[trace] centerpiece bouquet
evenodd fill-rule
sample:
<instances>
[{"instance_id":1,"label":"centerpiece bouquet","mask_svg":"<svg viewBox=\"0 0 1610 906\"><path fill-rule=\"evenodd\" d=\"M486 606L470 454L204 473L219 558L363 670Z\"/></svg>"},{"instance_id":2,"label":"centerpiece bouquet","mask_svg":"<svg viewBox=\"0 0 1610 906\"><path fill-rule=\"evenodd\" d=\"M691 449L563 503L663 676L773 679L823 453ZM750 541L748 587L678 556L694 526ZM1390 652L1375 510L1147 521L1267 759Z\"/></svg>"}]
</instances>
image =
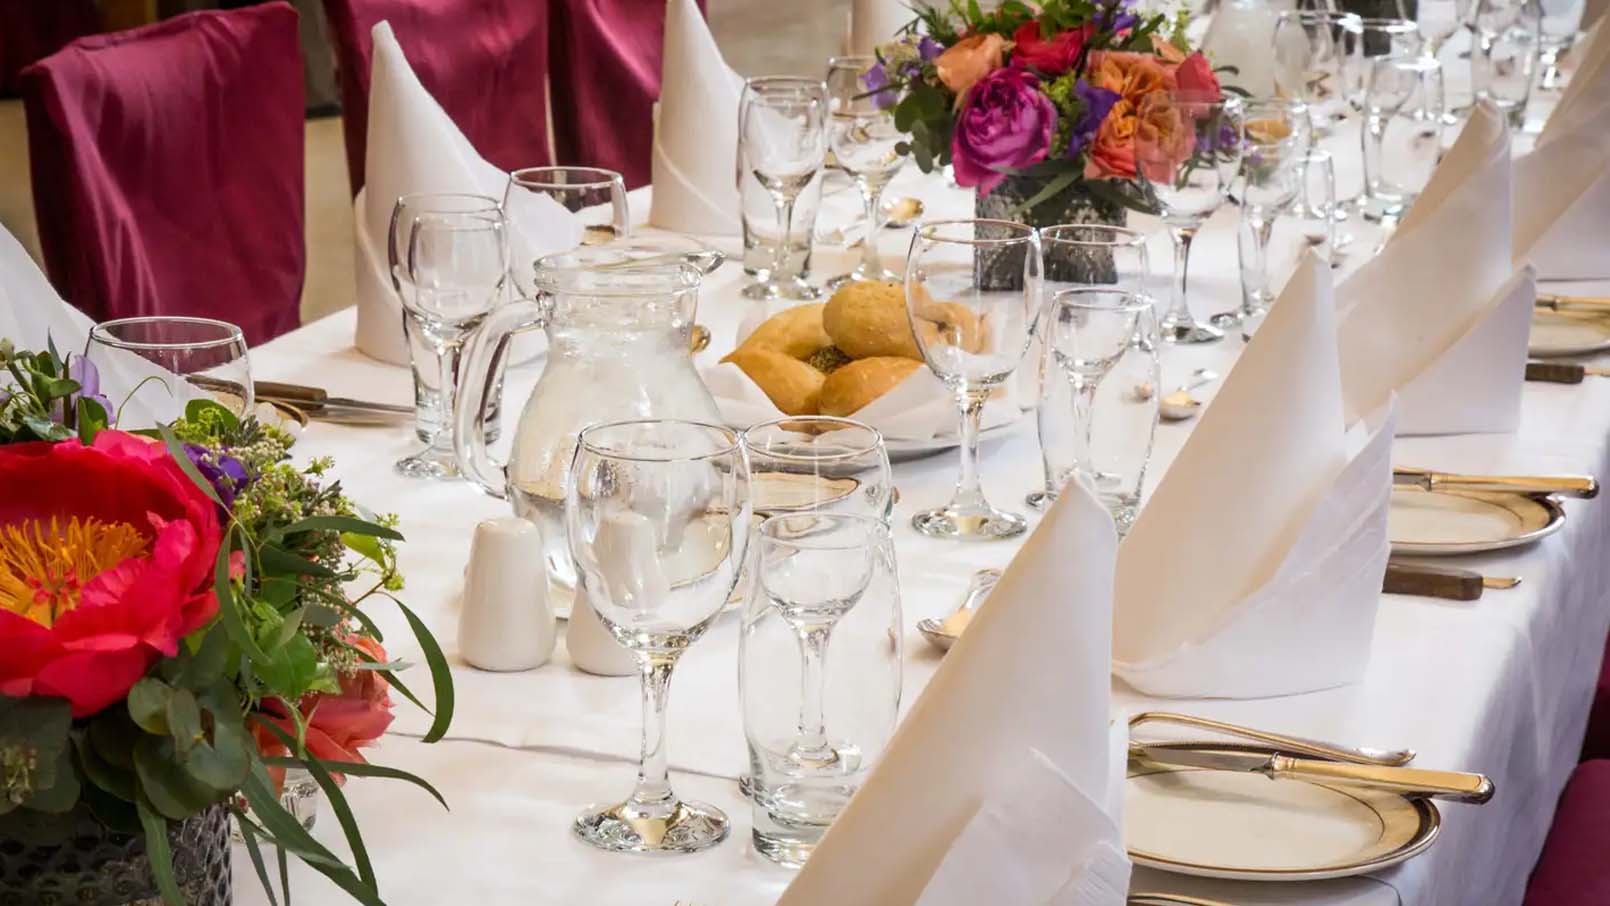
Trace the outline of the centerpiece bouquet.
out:
<instances>
[{"instance_id":1,"label":"centerpiece bouquet","mask_svg":"<svg viewBox=\"0 0 1610 906\"><path fill-rule=\"evenodd\" d=\"M262 842L276 846L282 886L289 852L363 903L383 905L356 820L340 790L344 775L410 780L441 800L430 784L407 773L367 763L358 750L380 736L392 719L390 690L419 703L382 647L381 632L362 605L386 600L401 608L428 665L436 707L427 742L442 737L452 716L452 688L446 660L421 620L399 602L394 519L364 514L327 475L328 460L293 465L288 433L209 400L192 401L174 423L127 431L87 359L55 351L19 352L0 339L0 663L0 901L222 905L230 902L229 819L234 816L261 881L274 899ZM353 854L350 866L314 838L281 802L279 782L287 771L306 771L328 799Z\"/></svg>"},{"instance_id":2,"label":"centerpiece bouquet","mask_svg":"<svg viewBox=\"0 0 1610 906\"><path fill-rule=\"evenodd\" d=\"M924 8L902 38L878 48L879 63L865 78L865 87L893 112L897 127L909 136L904 146L924 172L950 163L957 184L977 190L977 216L1018 220L1041 226L1062 223L1124 223L1126 209L1150 211L1154 206L1137 169L1136 135L1147 133L1189 157L1188 135L1170 143L1166 133L1179 130L1179 118L1158 114L1143 116L1143 102L1150 95L1180 92L1216 99L1222 90L1217 72L1186 39L1187 16L1134 13L1131 0L1046 0L1036 5L1010 0L985 13L976 0L951 0L950 5Z\"/></svg>"}]
</instances>

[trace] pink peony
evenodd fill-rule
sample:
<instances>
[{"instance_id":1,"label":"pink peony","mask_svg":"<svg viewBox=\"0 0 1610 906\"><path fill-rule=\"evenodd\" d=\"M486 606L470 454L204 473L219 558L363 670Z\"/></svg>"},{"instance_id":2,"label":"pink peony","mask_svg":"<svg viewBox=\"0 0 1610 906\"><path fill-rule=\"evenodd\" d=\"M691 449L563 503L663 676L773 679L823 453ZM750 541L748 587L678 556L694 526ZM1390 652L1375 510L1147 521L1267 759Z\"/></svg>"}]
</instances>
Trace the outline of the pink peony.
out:
<instances>
[{"instance_id":1,"label":"pink peony","mask_svg":"<svg viewBox=\"0 0 1610 906\"><path fill-rule=\"evenodd\" d=\"M1032 73L1019 69L1000 69L981 80L969 91L956 123L952 138L952 163L957 184L966 187L976 187L981 194L986 194L1008 176L1005 170L1023 168L1043 160L1049 151L1057 120L1056 106L1039 90L1039 79Z\"/></svg>"}]
</instances>

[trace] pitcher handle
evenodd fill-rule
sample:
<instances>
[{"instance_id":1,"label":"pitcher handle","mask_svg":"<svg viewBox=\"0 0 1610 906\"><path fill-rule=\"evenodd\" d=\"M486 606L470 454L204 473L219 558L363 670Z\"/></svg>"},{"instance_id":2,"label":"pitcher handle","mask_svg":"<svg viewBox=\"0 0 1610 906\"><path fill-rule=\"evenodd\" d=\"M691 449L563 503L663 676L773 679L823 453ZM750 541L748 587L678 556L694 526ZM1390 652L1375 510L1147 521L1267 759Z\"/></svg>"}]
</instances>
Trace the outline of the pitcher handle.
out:
<instances>
[{"instance_id":1,"label":"pitcher handle","mask_svg":"<svg viewBox=\"0 0 1610 906\"><path fill-rule=\"evenodd\" d=\"M542 326L545 320L543 307L536 300L520 299L496 308L469 337L463 359L458 405L452 414L454 449L461 472L486 493L498 499L508 499L506 464L496 462L491 456L486 441L487 401L498 378L498 363L506 359L510 340L516 331Z\"/></svg>"}]
</instances>

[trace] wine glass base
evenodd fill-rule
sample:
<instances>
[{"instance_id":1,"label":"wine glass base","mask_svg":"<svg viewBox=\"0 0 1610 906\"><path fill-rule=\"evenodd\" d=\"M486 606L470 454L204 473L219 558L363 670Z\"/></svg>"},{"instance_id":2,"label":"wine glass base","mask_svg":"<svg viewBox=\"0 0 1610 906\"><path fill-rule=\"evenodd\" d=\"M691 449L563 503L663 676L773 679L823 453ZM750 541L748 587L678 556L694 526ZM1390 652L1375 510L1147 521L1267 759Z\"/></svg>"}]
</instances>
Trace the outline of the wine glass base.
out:
<instances>
[{"instance_id":1,"label":"wine glass base","mask_svg":"<svg viewBox=\"0 0 1610 906\"><path fill-rule=\"evenodd\" d=\"M405 477L413 479L439 479L444 480L457 479L461 476L455 459L435 457L429 449L397 461L394 466L396 472Z\"/></svg>"},{"instance_id":2,"label":"wine glass base","mask_svg":"<svg viewBox=\"0 0 1610 906\"><path fill-rule=\"evenodd\" d=\"M967 541L988 541L1012 538L1025 532L1028 524L1022 516L994 509L986 505L981 507L955 508L947 507L916 514L912 519L912 525L918 532L931 537Z\"/></svg>"},{"instance_id":3,"label":"wine glass base","mask_svg":"<svg viewBox=\"0 0 1610 906\"><path fill-rule=\"evenodd\" d=\"M1026 495L1024 504L1036 512L1044 512L1055 502L1058 496L1056 492L1045 490L1039 490Z\"/></svg>"},{"instance_id":4,"label":"wine glass base","mask_svg":"<svg viewBox=\"0 0 1610 906\"><path fill-rule=\"evenodd\" d=\"M1163 325L1160 330L1160 335L1164 342L1175 344L1196 344L1216 342L1223 339L1224 333L1216 328L1191 321Z\"/></svg>"},{"instance_id":5,"label":"wine glass base","mask_svg":"<svg viewBox=\"0 0 1610 906\"><path fill-rule=\"evenodd\" d=\"M649 811L629 803L591 809L578 816L572 827L573 833L584 842L605 851L656 854L695 853L716 846L728 836L729 820L721 810L711 805L690 801L676 801L666 806Z\"/></svg>"},{"instance_id":6,"label":"wine glass base","mask_svg":"<svg viewBox=\"0 0 1610 906\"><path fill-rule=\"evenodd\" d=\"M1209 318L1209 322L1212 326L1221 330L1227 330L1239 326L1243 319L1243 313L1238 310L1215 313Z\"/></svg>"},{"instance_id":7,"label":"wine glass base","mask_svg":"<svg viewBox=\"0 0 1610 906\"><path fill-rule=\"evenodd\" d=\"M746 285L741 291L741 295L748 299L759 300L818 301L822 295L822 290L800 278L796 277L779 281L765 280Z\"/></svg>"},{"instance_id":8,"label":"wine glass base","mask_svg":"<svg viewBox=\"0 0 1610 906\"><path fill-rule=\"evenodd\" d=\"M870 273L859 268L853 271L833 277L826 282L825 289L834 290L853 282L898 282L903 279L902 275L886 270L875 273Z\"/></svg>"}]
</instances>

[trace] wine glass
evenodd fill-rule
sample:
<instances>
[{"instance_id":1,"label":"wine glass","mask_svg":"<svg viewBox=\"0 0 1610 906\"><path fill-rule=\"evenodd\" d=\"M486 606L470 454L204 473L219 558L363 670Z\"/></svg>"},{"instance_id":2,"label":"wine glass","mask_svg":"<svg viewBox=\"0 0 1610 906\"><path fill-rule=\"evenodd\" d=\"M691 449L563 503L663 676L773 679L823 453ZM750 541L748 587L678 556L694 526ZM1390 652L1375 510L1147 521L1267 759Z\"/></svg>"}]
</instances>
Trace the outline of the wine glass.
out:
<instances>
[{"instance_id":1,"label":"wine glass","mask_svg":"<svg viewBox=\"0 0 1610 906\"><path fill-rule=\"evenodd\" d=\"M1539 2L1525 2L1517 8L1508 0L1477 0L1478 40L1470 60L1472 89L1475 99L1489 101L1501 112L1513 128L1524 126L1525 113L1540 60L1542 37L1542 8Z\"/></svg>"},{"instance_id":2,"label":"wine glass","mask_svg":"<svg viewBox=\"0 0 1610 906\"><path fill-rule=\"evenodd\" d=\"M750 464L750 482L753 510L760 515L769 516L806 512L830 512L860 514L887 520L894 501L892 471L882 435L874 428L849 419L826 416L791 416L751 426L740 435Z\"/></svg>"},{"instance_id":3,"label":"wine glass","mask_svg":"<svg viewBox=\"0 0 1610 906\"><path fill-rule=\"evenodd\" d=\"M179 316L144 316L109 320L90 327L85 356L94 372L93 387L88 374L74 375L86 397L104 396L110 405L105 414L114 420L125 399L136 396L151 409L156 420L169 421L180 416L188 394L182 384L200 390L239 416L254 413L255 399L246 341L239 326L220 320ZM166 386L142 392L147 383L160 383Z\"/></svg>"},{"instance_id":4,"label":"wine glass","mask_svg":"<svg viewBox=\"0 0 1610 906\"><path fill-rule=\"evenodd\" d=\"M769 194L777 213L780 236L771 269L760 288L766 298L816 299L821 291L801 281L787 281L782 278L787 271L795 201L824 165L827 143L828 93L823 81L789 77L765 77L747 79L740 113L738 154L743 178L754 178Z\"/></svg>"},{"instance_id":5,"label":"wine glass","mask_svg":"<svg viewBox=\"0 0 1610 906\"><path fill-rule=\"evenodd\" d=\"M1583 22L1586 4L1584 0L1539 0L1541 9L1542 75L1537 86L1540 90L1555 91L1562 86L1562 74L1558 65L1560 56L1570 49Z\"/></svg>"},{"instance_id":6,"label":"wine glass","mask_svg":"<svg viewBox=\"0 0 1610 906\"><path fill-rule=\"evenodd\" d=\"M962 219L930 222L918 228L912 240L904 278L909 323L928 367L956 396L960 410L961 469L952 500L944 507L915 514L912 525L924 535L963 540L990 540L1015 536L1026 529L1024 517L996 509L985 499L977 470L978 437L985 400L1015 371L1029 345L1041 298L1041 248L1038 232L1031 227L1010 221Z\"/></svg>"},{"instance_id":7,"label":"wine glass","mask_svg":"<svg viewBox=\"0 0 1610 906\"><path fill-rule=\"evenodd\" d=\"M1336 123L1345 117L1347 100L1343 82L1346 44L1343 40L1343 29L1361 22L1355 14L1320 11L1286 11L1279 14L1273 38L1275 63L1274 78L1277 97L1306 102L1310 118L1313 138L1331 135Z\"/></svg>"},{"instance_id":8,"label":"wine glass","mask_svg":"<svg viewBox=\"0 0 1610 906\"><path fill-rule=\"evenodd\" d=\"M666 704L671 675L681 654L708 630L735 589L750 533L751 515L747 461L736 432L720 426L671 419L644 419L597 424L580 432L566 493L565 520L570 552L577 568L578 586L615 640L633 654L640 669L643 718L641 756L636 787L623 803L589 808L574 821L573 833L591 845L614 852L683 853L704 850L721 842L728 834L728 818L715 806L679 799L669 784L665 740Z\"/></svg>"},{"instance_id":9,"label":"wine glass","mask_svg":"<svg viewBox=\"0 0 1610 906\"><path fill-rule=\"evenodd\" d=\"M605 244L630 237L630 216L624 179L620 173L602 168L570 166L540 166L514 170L509 175L502 201L506 215L513 222L528 220L541 223L552 210L545 202L551 201L575 215L583 225L582 244L588 246ZM537 256L523 257L527 259L513 261L515 284L523 298L535 296L533 265Z\"/></svg>"},{"instance_id":10,"label":"wine glass","mask_svg":"<svg viewBox=\"0 0 1610 906\"><path fill-rule=\"evenodd\" d=\"M1423 51L1428 57L1439 58L1443 47L1449 38L1457 32L1468 15L1470 0L1418 0L1415 19L1419 34L1423 40Z\"/></svg>"},{"instance_id":11,"label":"wine glass","mask_svg":"<svg viewBox=\"0 0 1610 906\"><path fill-rule=\"evenodd\" d=\"M854 280L899 280L899 275L883 269L878 252L877 240L883 225L880 203L883 191L905 162L905 156L896 149L906 138L895 125L893 107L880 104L879 95L869 93L866 83L867 73L879 64L875 56L841 56L830 59L827 86L830 96L830 145L838 164L853 178L862 198L868 230L861 241L861 262L849 273L832 278L827 285L832 289Z\"/></svg>"},{"instance_id":12,"label":"wine glass","mask_svg":"<svg viewBox=\"0 0 1610 906\"><path fill-rule=\"evenodd\" d=\"M1184 344L1211 342L1222 339L1222 331L1195 321L1188 306L1187 277L1191 242L1203 222L1221 206L1240 167L1243 136L1243 104L1237 97L1223 95L1211 98L1201 94L1158 91L1143 97L1138 118L1149 127L1136 130L1134 142L1138 175L1150 186L1174 245L1174 281L1171 305L1159 324L1163 341Z\"/></svg>"},{"instance_id":13,"label":"wine glass","mask_svg":"<svg viewBox=\"0 0 1610 906\"><path fill-rule=\"evenodd\" d=\"M411 478L451 478L459 475L450 424L457 398L457 369L465 339L500 301L508 270L508 247L506 223L499 208L465 211L431 211L414 216L409 232L406 272L412 291L404 295L404 307L439 366L439 400L448 419L422 450L396 463L397 472Z\"/></svg>"},{"instance_id":14,"label":"wine glass","mask_svg":"<svg viewBox=\"0 0 1610 906\"><path fill-rule=\"evenodd\" d=\"M1444 96L1443 70L1440 61L1424 56L1382 57L1374 60L1367 82L1365 105L1366 121L1363 135L1366 195L1364 217L1373 221L1392 223L1400 219L1430 176L1440 154Z\"/></svg>"},{"instance_id":15,"label":"wine glass","mask_svg":"<svg viewBox=\"0 0 1610 906\"><path fill-rule=\"evenodd\" d=\"M1240 252L1242 303L1238 310L1213 316L1213 324L1222 327L1236 326L1248 320L1260 320L1274 301L1275 293L1268 284L1268 248L1275 219L1300 195L1301 159L1309 144L1304 137L1309 116L1302 102L1283 100L1256 100L1245 104L1245 142L1242 159Z\"/></svg>"}]
</instances>

